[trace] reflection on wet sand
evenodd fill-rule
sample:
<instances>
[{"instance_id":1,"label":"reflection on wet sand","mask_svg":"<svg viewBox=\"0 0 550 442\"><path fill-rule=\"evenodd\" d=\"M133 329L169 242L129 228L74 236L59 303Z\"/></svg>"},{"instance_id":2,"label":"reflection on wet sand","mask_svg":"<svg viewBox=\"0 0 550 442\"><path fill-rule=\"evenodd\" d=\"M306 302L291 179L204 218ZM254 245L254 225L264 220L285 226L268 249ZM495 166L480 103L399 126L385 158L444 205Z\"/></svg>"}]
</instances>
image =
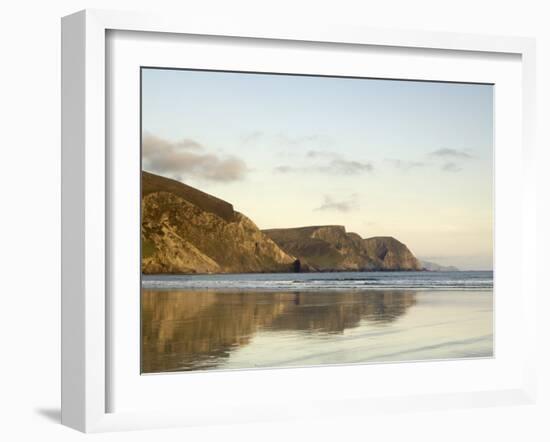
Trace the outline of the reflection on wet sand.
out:
<instances>
[{"instance_id":1,"label":"reflection on wet sand","mask_svg":"<svg viewBox=\"0 0 550 442\"><path fill-rule=\"evenodd\" d=\"M261 331L272 331L277 332L290 331L301 334L319 336L343 333L347 329L357 327L361 321L369 321L374 325L383 326L395 320L406 313L407 309L416 303L415 291L383 291L379 290L344 292L249 292L183 291L164 291L142 290L142 345L141 358L142 372L147 373L215 368L221 364L236 350L247 345L255 334Z\"/></svg>"}]
</instances>

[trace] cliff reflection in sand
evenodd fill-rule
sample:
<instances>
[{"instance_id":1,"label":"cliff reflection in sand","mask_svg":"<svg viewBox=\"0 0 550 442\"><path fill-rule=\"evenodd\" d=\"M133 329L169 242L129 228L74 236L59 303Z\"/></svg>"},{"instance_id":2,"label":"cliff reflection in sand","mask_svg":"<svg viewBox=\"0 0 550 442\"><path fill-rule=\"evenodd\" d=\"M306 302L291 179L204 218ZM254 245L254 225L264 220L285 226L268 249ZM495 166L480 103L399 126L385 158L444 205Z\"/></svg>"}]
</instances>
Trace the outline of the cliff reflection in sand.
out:
<instances>
[{"instance_id":1,"label":"cliff reflection in sand","mask_svg":"<svg viewBox=\"0 0 550 442\"><path fill-rule=\"evenodd\" d=\"M303 340L336 337L366 321L374 327L383 327L406 313L408 308L416 303L415 291L383 291L379 290L344 292L339 291L325 292L264 292L170 291L142 290L142 339L141 366L144 373L220 368L233 352L247 346L257 333L270 333L283 340Z\"/></svg>"}]
</instances>

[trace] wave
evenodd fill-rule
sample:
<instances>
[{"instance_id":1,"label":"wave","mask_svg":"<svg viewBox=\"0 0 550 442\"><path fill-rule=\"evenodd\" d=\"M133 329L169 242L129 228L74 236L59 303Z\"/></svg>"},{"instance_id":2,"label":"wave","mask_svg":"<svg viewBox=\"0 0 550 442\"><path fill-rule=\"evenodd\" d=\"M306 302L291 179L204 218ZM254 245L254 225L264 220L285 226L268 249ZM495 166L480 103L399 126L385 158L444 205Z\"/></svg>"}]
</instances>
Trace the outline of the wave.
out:
<instances>
[{"instance_id":1,"label":"wave","mask_svg":"<svg viewBox=\"0 0 550 442\"><path fill-rule=\"evenodd\" d=\"M292 291L323 290L354 290L377 289L451 289L455 290L492 289L493 285L492 272L449 272L434 274L428 274L424 272L384 272L377 275L349 275L319 274L314 277L310 274L253 274L231 275L144 275L142 281L142 287L147 289L238 290L279 290Z\"/></svg>"}]
</instances>

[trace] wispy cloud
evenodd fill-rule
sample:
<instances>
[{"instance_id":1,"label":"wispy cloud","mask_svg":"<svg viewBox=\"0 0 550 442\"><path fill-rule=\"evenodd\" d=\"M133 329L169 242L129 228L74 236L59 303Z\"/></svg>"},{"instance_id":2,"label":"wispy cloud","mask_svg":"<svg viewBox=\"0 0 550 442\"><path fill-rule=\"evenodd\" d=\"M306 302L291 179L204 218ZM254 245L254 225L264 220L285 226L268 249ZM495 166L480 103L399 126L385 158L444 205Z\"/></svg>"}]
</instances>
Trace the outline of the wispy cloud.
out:
<instances>
[{"instance_id":1,"label":"wispy cloud","mask_svg":"<svg viewBox=\"0 0 550 442\"><path fill-rule=\"evenodd\" d=\"M326 146L331 143L330 138L324 135L319 134L303 135L289 135L285 133L281 132L275 135L275 141L278 143L292 146L308 144L312 144Z\"/></svg>"},{"instance_id":2,"label":"wispy cloud","mask_svg":"<svg viewBox=\"0 0 550 442\"><path fill-rule=\"evenodd\" d=\"M281 165L274 168L274 171L278 173L323 173L339 175L354 175L371 172L374 170L374 166L370 163L355 161L351 161L339 159L335 159L323 165L313 165L310 167L298 167L285 165Z\"/></svg>"},{"instance_id":3,"label":"wispy cloud","mask_svg":"<svg viewBox=\"0 0 550 442\"><path fill-rule=\"evenodd\" d=\"M284 174L289 173L302 172L305 170L302 168L298 168L291 166L286 166L282 165L284 166L278 166L274 168L274 171L278 173L282 173Z\"/></svg>"},{"instance_id":4,"label":"wispy cloud","mask_svg":"<svg viewBox=\"0 0 550 442\"><path fill-rule=\"evenodd\" d=\"M310 166L297 166L281 165L274 168L274 171L280 173L306 173L310 172L317 173L325 173L339 175L355 175L372 172L375 169L372 163L363 161L349 160L339 157L339 155L333 152L323 151L307 151L306 158L313 161Z\"/></svg>"},{"instance_id":5,"label":"wispy cloud","mask_svg":"<svg viewBox=\"0 0 550 442\"><path fill-rule=\"evenodd\" d=\"M462 168L455 163L453 162L448 162L444 164L443 164L441 168L441 170L445 171L446 172L458 172L462 170Z\"/></svg>"},{"instance_id":6,"label":"wispy cloud","mask_svg":"<svg viewBox=\"0 0 550 442\"><path fill-rule=\"evenodd\" d=\"M358 174L366 172L372 172L374 168L372 164L367 162L363 162L351 160L339 159L333 159L328 165L324 167L328 171L333 173L342 174Z\"/></svg>"},{"instance_id":7,"label":"wispy cloud","mask_svg":"<svg viewBox=\"0 0 550 442\"><path fill-rule=\"evenodd\" d=\"M297 150L302 151L309 149L307 156L313 159L317 154L320 156L331 156L335 153L324 150L334 143L332 138L323 134L294 135L283 132L267 132L260 130L256 130L241 134L240 141L243 145L259 144L277 147L282 155L288 155L291 151L293 156Z\"/></svg>"},{"instance_id":8,"label":"wispy cloud","mask_svg":"<svg viewBox=\"0 0 550 442\"><path fill-rule=\"evenodd\" d=\"M330 151L318 150L309 150L306 154L307 159L308 158L314 159L321 158L334 158L338 157L338 154L334 152Z\"/></svg>"},{"instance_id":9,"label":"wispy cloud","mask_svg":"<svg viewBox=\"0 0 550 442\"><path fill-rule=\"evenodd\" d=\"M312 169L305 167L298 167L286 165L281 165L274 168L274 172L282 174L301 173L305 173L310 172L313 170Z\"/></svg>"},{"instance_id":10,"label":"wispy cloud","mask_svg":"<svg viewBox=\"0 0 550 442\"><path fill-rule=\"evenodd\" d=\"M463 170L463 166L467 160L470 160L475 157L466 150L461 150L446 148L441 148L430 153L431 156L437 158L442 161L440 169L445 172L455 173Z\"/></svg>"},{"instance_id":11,"label":"wispy cloud","mask_svg":"<svg viewBox=\"0 0 550 442\"><path fill-rule=\"evenodd\" d=\"M248 169L246 163L241 159L235 156L222 156L209 152L207 148L195 140L189 139L173 142L161 138L151 134L146 133L143 137L142 147L143 151L143 165L144 169L161 174L171 176L183 180L190 177L213 181L229 182L243 179Z\"/></svg>"},{"instance_id":12,"label":"wispy cloud","mask_svg":"<svg viewBox=\"0 0 550 442\"><path fill-rule=\"evenodd\" d=\"M396 168L404 171L408 171L415 168L420 168L426 166L426 163L417 161L413 161L387 158L389 159L384 160L390 163Z\"/></svg>"},{"instance_id":13,"label":"wispy cloud","mask_svg":"<svg viewBox=\"0 0 550 442\"><path fill-rule=\"evenodd\" d=\"M337 200L325 194L323 202L320 206L313 210L320 211L336 211L346 213L358 209L358 205L356 195L352 195L349 199L345 200Z\"/></svg>"},{"instance_id":14,"label":"wispy cloud","mask_svg":"<svg viewBox=\"0 0 550 442\"><path fill-rule=\"evenodd\" d=\"M444 158L465 159L469 159L474 157L471 154L463 150L459 150L447 148L443 148L430 152L430 155L436 157Z\"/></svg>"}]
</instances>

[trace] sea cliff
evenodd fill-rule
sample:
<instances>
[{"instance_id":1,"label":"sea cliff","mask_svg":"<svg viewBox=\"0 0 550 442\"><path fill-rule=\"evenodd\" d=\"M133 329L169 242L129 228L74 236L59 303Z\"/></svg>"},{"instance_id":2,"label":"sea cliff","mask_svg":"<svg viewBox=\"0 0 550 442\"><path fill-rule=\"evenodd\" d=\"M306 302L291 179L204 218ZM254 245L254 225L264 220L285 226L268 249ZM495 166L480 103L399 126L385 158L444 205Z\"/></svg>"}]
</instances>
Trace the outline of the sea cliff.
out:
<instances>
[{"instance_id":1,"label":"sea cliff","mask_svg":"<svg viewBox=\"0 0 550 442\"><path fill-rule=\"evenodd\" d=\"M299 259L303 269L310 271L354 271L385 270L423 270L419 262L406 245L392 237L373 237L364 239L356 233L347 232L344 226L332 225L334 226L315 226L295 228L263 230L264 232L286 252Z\"/></svg>"},{"instance_id":2,"label":"sea cliff","mask_svg":"<svg viewBox=\"0 0 550 442\"><path fill-rule=\"evenodd\" d=\"M316 226L281 229L260 230L248 217L234 210L232 204L180 182L142 171L142 207L141 214L142 272L146 274L240 273L311 271L420 270L422 266L406 245L391 237L361 238L358 234L346 232L345 226Z\"/></svg>"}]
</instances>

